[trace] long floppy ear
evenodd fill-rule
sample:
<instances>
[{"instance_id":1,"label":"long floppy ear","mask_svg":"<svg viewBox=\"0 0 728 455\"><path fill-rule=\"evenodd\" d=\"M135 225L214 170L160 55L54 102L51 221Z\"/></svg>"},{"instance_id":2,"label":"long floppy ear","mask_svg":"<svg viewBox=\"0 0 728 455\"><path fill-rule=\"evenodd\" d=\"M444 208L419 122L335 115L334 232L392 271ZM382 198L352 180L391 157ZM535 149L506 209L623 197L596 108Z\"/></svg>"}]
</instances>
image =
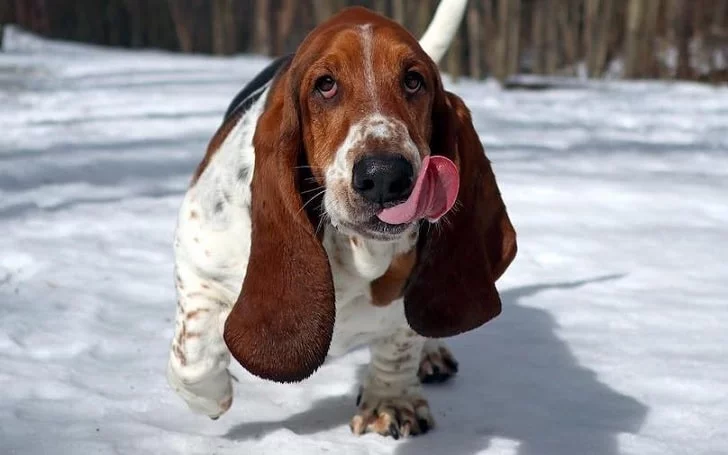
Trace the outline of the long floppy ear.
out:
<instances>
[{"instance_id":1,"label":"long floppy ear","mask_svg":"<svg viewBox=\"0 0 728 455\"><path fill-rule=\"evenodd\" d=\"M329 264L323 247L306 212L299 189L298 161L302 153L300 122L289 69L279 75L271 88L268 104L258 123L254 138L255 166L251 185L252 197L251 211L252 241L247 271L238 300L227 318L224 329L224 339L232 355L250 372L262 378L282 382L300 381L311 375L325 360L332 337L335 314L333 281Z\"/></svg>"},{"instance_id":2,"label":"long floppy ear","mask_svg":"<svg viewBox=\"0 0 728 455\"><path fill-rule=\"evenodd\" d=\"M460 187L456 204L448 215L435 226L422 225L418 245L418 261L405 290L405 312L409 325L421 335L431 337L446 337L474 329L498 315L501 310L501 302L495 283L515 257L517 249L515 231L509 219L489 162L473 125L469 110L460 98L441 89L433 104L433 130L431 144L431 154L447 156L455 161L460 171Z\"/></svg>"}]
</instances>

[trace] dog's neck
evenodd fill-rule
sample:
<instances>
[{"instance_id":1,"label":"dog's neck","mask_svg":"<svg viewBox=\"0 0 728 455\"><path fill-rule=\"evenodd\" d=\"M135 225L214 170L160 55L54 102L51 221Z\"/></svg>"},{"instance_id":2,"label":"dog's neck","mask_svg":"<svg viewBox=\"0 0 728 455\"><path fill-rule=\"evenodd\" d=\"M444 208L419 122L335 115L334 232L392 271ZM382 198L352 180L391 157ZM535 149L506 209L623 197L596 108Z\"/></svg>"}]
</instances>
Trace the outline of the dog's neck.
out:
<instances>
[{"instance_id":1,"label":"dog's neck","mask_svg":"<svg viewBox=\"0 0 728 455\"><path fill-rule=\"evenodd\" d=\"M372 281L384 275L395 257L410 251L415 247L417 239L417 230L413 229L405 233L397 239L392 241L384 241L373 239L369 239L359 235L342 232L328 224L324 238L324 246L329 256L329 261L332 267L343 267L348 274L358 276L367 281Z\"/></svg>"}]
</instances>

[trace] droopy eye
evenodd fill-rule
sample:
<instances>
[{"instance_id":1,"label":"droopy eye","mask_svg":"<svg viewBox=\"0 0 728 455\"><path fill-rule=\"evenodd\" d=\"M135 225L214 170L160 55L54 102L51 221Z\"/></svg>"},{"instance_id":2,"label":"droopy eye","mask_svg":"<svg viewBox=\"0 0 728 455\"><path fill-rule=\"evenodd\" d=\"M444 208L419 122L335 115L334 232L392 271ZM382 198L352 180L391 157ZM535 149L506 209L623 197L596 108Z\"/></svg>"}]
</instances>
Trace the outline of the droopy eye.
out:
<instances>
[{"instance_id":1,"label":"droopy eye","mask_svg":"<svg viewBox=\"0 0 728 455\"><path fill-rule=\"evenodd\" d=\"M337 84L335 80L330 76L322 76L316 80L315 87L324 98L329 99L336 95L337 91Z\"/></svg>"},{"instance_id":2,"label":"droopy eye","mask_svg":"<svg viewBox=\"0 0 728 455\"><path fill-rule=\"evenodd\" d=\"M404 81L404 87L408 94L414 94L418 92L422 87L423 83L423 79L422 75L414 71L408 71L405 76Z\"/></svg>"}]
</instances>

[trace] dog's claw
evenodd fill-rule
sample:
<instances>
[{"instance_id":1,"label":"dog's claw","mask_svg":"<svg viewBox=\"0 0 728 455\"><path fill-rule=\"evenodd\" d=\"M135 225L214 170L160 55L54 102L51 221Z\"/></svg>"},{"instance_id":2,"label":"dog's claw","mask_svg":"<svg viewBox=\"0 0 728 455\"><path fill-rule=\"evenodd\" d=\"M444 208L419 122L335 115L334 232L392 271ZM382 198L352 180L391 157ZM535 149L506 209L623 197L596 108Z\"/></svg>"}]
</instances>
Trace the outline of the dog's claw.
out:
<instances>
[{"instance_id":1,"label":"dog's claw","mask_svg":"<svg viewBox=\"0 0 728 455\"><path fill-rule=\"evenodd\" d=\"M369 432L391 437L396 440L425 433L433 427L434 422L429 410L429 406L425 400L416 396L408 396L396 398L381 398L369 397L363 392L358 414L351 419L350 426L353 433L359 435Z\"/></svg>"},{"instance_id":2,"label":"dog's claw","mask_svg":"<svg viewBox=\"0 0 728 455\"><path fill-rule=\"evenodd\" d=\"M423 384L429 384L446 382L458 372L458 363L448 349L443 346L439 346L435 349L424 349L418 372L418 377Z\"/></svg>"}]
</instances>

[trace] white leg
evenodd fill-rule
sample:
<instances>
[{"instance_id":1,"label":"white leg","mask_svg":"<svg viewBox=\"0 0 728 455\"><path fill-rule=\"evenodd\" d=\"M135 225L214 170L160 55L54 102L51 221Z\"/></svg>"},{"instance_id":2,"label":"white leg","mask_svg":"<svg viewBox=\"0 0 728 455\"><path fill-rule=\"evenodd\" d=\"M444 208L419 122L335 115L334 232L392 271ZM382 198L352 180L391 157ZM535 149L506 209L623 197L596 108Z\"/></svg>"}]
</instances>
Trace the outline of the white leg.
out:
<instances>
[{"instance_id":1,"label":"white leg","mask_svg":"<svg viewBox=\"0 0 728 455\"><path fill-rule=\"evenodd\" d=\"M424 345L422 352L418 375L422 383L439 383L444 382L453 377L458 372L458 363L450 351L443 342L436 339L427 339Z\"/></svg>"},{"instance_id":2,"label":"white leg","mask_svg":"<svg viewBox=\"0 0 728 455\"><path fill-rule=\"evenodd\" d=\"M370 345L371 357L368 374L362 386L358 401L359 410L350 423L351 429L356 434L375 432L385 436L390 435L396 439L402 436L414 435L427 432L434 424L428 402L424 399L419 379L417 375L422 351L425 339L408 328L398 330L392 335L376 340Z\"/></svg>"},{"instance_id":3,"label":"white leg","mask_svg":"<svg viewBox=\"0 0 728 455\"><path fill-rule=\"evenodd\" d=\"M220 300L216 298L216 283L201 279L187 267L177 265L176 274L178 299L175 332L171 347L167 371L167 378L170 385L187 403L192 410L216 419L230 408L232 401L232 387L231 376L227 369L231 357L222 337L222 328L230 309Z\"/></svg>"}]
</instances>

